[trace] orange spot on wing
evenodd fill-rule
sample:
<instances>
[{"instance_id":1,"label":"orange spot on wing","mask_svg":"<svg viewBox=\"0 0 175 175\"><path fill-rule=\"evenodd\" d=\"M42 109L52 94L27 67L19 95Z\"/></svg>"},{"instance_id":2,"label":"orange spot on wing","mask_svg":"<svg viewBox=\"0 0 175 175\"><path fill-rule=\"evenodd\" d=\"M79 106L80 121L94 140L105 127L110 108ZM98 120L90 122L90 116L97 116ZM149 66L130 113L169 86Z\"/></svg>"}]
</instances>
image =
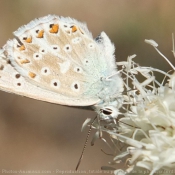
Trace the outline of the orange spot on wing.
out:
<instances>
[{"instance_id":1,"label":"orange spot on wing","mask_svg":"<svg viewBox=\"0 0 175 175\"><path fill-rule=\"evenodd\" d=\"M30 71L28 75L32 78L35 78L36 76L36 74L31 72Z\"/></svg>"},{"instance_id":2,"label":"orange spot on wing","mask_svg":"<svg viewBox=\"0 0 175 175\"><path fill-rule=\"evenodd\" d=\"M27 43L31 43L32 41L32 37L30 37L25 40Z\"/></svg>"},{"instance_id":3,"label":"orange spot on wing","mask_svg":"<svg viewBox=\"0 0 175 175\"><path fill-rule=\"evenodd\" d=\"M58 33L59 27L59 25L58 24L54 24L50 26L52 28L48 31L51 33Z\"/></svg>"},{"instance_id":4,"label":"orange spot on wing","mask_svg":"<svg viewBox=\"0 0 175 175\"><path fill-rule=\"evenodd\" d=\"M25 46L23 45L18 47L20 48L19 49L20 51L25 50Z\"/></svg>"},{"instance_id":5,"label":"orange spot on wing","mask_svg":"<svg viewBox=\"0 0 175 175\"><path fill-rule=\"evenodd\" d=\"M38 38L43 38L44 32L44 30L42 30L38 31L37 39Z\"/></svg>"},{"instance_id":6,"label":"orange spot on wing","mask_svg":"<svg viewBox=\"0 0 175 175\"><path fill-rule=\"evenodd\" d=\"M72 26L72 31L73 33L77 31L77 27L76 26Z\"/></svg>"},{"instance_id":7,"label":"orange spot on wing","mask_svg":"<svg viewBox=\"0 0 175 175\"><path fill-rule=\"evenodd\" d=\"M29 63L31 62L27 59L24 59L19 61L21 62L19 63L24 64Z\"/></svg>"}]
</instances>

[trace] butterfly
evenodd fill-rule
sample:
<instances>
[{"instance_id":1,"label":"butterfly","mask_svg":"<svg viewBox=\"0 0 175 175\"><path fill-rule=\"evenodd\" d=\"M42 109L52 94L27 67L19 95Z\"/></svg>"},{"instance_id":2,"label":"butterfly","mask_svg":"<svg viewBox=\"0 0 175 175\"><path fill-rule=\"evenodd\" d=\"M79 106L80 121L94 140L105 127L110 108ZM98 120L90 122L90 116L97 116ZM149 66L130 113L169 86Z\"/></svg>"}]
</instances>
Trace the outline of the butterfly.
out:
<instances>
[{"instance_id":1,"label":"butterfly","mask_svg":"<svg viewBox=\"0 0 175 175\"><path fill-rule=\"evenodd\" d=\"M72 106L78 106L83 107L90 106L103 117L108 116L116 116L117 94L120 94L123 90L123 82L116 66L114 52L115 48L106 34L103 32L95 39L93 39L92 35L85 24L71 18L60 17L55 15L50 15L36 19L14 31L15 38L7 41L7 42L0 51L0 89L4 91L17 94L31 98L57 104Z\"/></svg>"}]
</instances>

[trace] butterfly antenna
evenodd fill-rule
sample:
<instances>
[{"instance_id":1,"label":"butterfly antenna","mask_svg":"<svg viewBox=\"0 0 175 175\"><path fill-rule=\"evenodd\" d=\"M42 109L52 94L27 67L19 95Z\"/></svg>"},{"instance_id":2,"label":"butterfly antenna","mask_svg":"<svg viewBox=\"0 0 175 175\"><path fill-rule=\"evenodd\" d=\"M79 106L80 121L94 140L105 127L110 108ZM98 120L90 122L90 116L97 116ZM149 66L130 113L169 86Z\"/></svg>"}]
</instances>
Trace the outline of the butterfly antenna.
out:
<instances>
[{"instance_id":1,"label":"butterfly antenna","mask_svg":"<svg viewBox=\"0 0 175 175\"><path fill-rule=\"evenodd\" d=\"M97 117L97 115L92 122L91 124L88 132L87 135L84 145L82 152L77 165L76 167L76 171L77 171L82 159L83 159L84 152L86 148L88 141L92 128L92 126Z\"/></svg>"}]
</instances>

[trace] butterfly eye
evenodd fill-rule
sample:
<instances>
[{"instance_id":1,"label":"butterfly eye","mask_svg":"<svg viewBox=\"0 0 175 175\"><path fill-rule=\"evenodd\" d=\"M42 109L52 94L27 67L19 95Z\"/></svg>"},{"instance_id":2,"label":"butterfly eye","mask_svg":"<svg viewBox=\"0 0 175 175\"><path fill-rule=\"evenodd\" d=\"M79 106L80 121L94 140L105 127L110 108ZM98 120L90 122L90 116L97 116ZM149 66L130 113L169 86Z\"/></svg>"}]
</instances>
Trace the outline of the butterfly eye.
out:
<instances>
[{"instance_id":1,"label":"butterfly eye","mask_svg":"<svg viewBox=\"0 0 175 175\"><path fill-rule=\"evenodd\" d=\"M68 44L64 46L64 50L67 52L70 52L72 49L70 45Z\"/></svg>"},{"instance_id":2,"label":"butterfly eye","mask_svg":"<svg viewBox=\"0 0 175 175\"><path fill-rule=\"evenodd\" d=\"M112 106L107 106L105 107L104 107L100 109L101 117L104 119L108 119L117 118L119 113L118 112L116 108Z\"/></svg>"},{"instance_id":3,"label":"butterfly eye","mask_svg":"<svg viewBox=\"0 0 175 175\"><path fill-rule=\"evenodd\" d=\"M100 111L105 115L107 115L107 116L112 114L112 110L108 108L105 108Z\"/></svg>"},{"instance_id":4,"label":"butterfly eye","mask_svg":"<svg viewBox=\"0 0 175 175\"><path fill-rule=\"evenodd\" d=\"M60 81L55 79L51 81L51 86L55 88L59 88L60 86Z\"/></svg>"},{"instance_id":5,"label":"butterfly eye","mask_svg":"<svg viewBox=\"0 0 175 175\"><path fill-rule=\"evenodd\" d=\"M39 60L42 59L42 55L39 53L35 53L34 52L33 57L35 60Z\"/></svg>"},{"instance_id":6,"label":"butterfly eye","mask_svg":"<svg viewBox=\"0 0 175 175\"><path fill-rule=\"evenodd\" d=\"M78 82L73 82L71 86L71 88L74 92L78 92L80 90L80 86Z\"/></svg>"},{"instance_id":7,"label":"butterfly eye","mask_svg":"<svg viewBox=\"0 0 175 175\"><path fill-rule=\"evenodd\" d=\"M47 67L43 67L41 70L41 74L44 75L49 75L50 73L50 69Z\"/></svg>"}]
</instances>

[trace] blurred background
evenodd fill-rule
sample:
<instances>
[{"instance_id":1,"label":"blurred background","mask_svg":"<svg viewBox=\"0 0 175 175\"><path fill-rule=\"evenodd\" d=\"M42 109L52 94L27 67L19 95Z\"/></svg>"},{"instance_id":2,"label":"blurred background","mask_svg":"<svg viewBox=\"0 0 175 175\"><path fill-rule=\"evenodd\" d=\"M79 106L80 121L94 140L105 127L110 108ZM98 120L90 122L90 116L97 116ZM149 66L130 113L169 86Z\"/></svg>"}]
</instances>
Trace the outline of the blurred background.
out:
<instances>
[{"instance_id":1,"label":"blurred background","mask_svg":"<svg viewBox=\"0 0 175 175\"><path fill-rule=\"evenodd\" d=\"M172 53L172 32L175 32L175 1L171 0L167 1L163 0L145 0L147 1L133 0L129 1L125 0L90 0L86 1L78 0L32 0L28 1L20 0L0 0L0 47L4 45L8 39L13 38L12 32L22 25L26 24L35 18L44 16L50 14L54 14L67 17L68 16L87 23L89 29L95 38L101 31L105 31L115 45L116 49L116 55L117 61L122 61L126 60L128 55L137 54L135 61L141 65L155 67L166 71L171 70L169 66L156 52L151 46L144 43L144 39L154 39L159 45L159 49L169 58L172 63L175 63ZM0 92L0 173L3 174L3 171L18 170L45 170L50 172L49 174L59 174L56 170L66 171L75 169L77 163L84 144L85 139L87 134L87 130L82 133L80 131L83 121L88 117L94 118L95 114L94 112L51 104L34 100L3 92ZM112 158L106 155L100 151L101 148L110 153L109 148L100 140L92 147L89 143L85 152L84 158L79 168L80 171L91 170L100 170L102 165L107 165ZM47 174L49 173L39 173L42 174Z\"/></svg>"}]
</instances>

